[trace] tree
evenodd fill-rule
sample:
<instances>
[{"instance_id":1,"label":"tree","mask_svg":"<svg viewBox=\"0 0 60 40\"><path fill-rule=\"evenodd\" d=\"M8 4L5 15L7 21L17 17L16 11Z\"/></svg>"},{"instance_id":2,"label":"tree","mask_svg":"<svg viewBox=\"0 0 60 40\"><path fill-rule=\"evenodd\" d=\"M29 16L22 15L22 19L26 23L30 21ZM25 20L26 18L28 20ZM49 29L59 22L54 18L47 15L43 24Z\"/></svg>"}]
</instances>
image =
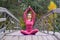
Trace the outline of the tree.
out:
<instances>
[{"instance_id":1,"label":"tree","mask_svg":"<svg viewBox=\"0 0 60 40\"><path fill-rule=\"evenodd\" d=\"M4 7L10 10L13 14L14 15L21 21L20 17L21 19L23 14L23 13L29 5L31 6L38 16L39 14L39 17L42 16L42 15L47 13L48 11L48 6L51 0L24 0L20 0L18 3L18 0L5 0L7 1L0 0L0 7ZM58 3L55 1L57 0L52 0L53 1L56 3ZM59 4L57 4L57 5L58 5ZM22 23L21 22L21 24L22 24Z\"/></svg>"}]
</instances>

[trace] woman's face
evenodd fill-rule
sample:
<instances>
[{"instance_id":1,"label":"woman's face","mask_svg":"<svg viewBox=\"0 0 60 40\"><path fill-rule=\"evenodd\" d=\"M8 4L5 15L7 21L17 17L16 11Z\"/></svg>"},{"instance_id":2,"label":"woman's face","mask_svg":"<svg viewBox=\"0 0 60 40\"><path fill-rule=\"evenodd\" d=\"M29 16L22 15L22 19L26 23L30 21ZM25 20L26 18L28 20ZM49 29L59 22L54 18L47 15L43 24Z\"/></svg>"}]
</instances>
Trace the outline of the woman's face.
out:
<instances>
[{"instance_id":1,"label":"woman's face","mask_svg":"<svg viewBox=\"0 0 60 40\"><path fill-rule=\"evenodd\" d=\"M27 17L29 19L33 18L32 17L31 14L28 14Z\"/></svg>"}]
</instances>

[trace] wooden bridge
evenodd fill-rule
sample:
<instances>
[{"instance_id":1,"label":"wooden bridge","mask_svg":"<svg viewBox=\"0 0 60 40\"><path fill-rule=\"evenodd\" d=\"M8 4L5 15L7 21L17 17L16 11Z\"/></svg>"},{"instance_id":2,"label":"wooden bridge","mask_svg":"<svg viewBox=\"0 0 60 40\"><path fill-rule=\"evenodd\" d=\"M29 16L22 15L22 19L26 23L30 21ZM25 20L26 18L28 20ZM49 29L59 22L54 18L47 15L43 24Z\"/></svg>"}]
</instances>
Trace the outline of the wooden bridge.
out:
<instances>
[{"instance_id":1,"label":"wooden bridge","mask_svg":"<svg viewBox=\"0 0 60 40\"><path fill-rule=\"evenodd\" d=\"M60 8L58 8L55 10L53 10L40 18L41 19L37 20L34 26L34 28L38 28L40 31L35 34L37 35L24 35L20 33L21 27L19 25L19 21L14 15L9 12L11 11L9 11L5 8L0 7L0 15L2 15L2 20L0 17L0 22L8 20L6 21L8 21L6 25L6 23L2 23L1 27L2 26L4 25L4 27L0 29L0 40L60 40L60 29L56 26L55 22L56 24L56 19L54 18L55 16L54 15L54 11L57 15L57 12L59 16L60 12ZM50 18L48 16L50 15L53 14L52 24L53 26L52 25L53 29L54 30L49 31L51 30L48 30L49 24L48 23L44 23L45 19L48 20ZM57 33L55 30L56 28L58 31ZM13 28L11 30L9 27ZM8 28L7 30L6 31L7 26ZM58 19L59 19L59 18L58 17ZM3 19L4 19L4 20L3 21ZM13 26L13 25L14 25L15 26ZM19 28L20 28L20 29L19 30ZM11 27L11 26L12 26L12 27Z\"/></svg>"},{"instance_id":2,"label":"wooden bridge","mask_svg":"<svg viewBox=\"0 0 60 40\"><path fill-rule=\"evenodd\" d=\"M17 32L10 33L5 35L2 39L3 40L60 40L60 33L57 32L56 31L54 36L52 31L50 31L48 35L45 31L45 33L41 32L36 33L36 35L23 35L19 32L21 31L15 31Z\"/></svg>"}]
</instances>

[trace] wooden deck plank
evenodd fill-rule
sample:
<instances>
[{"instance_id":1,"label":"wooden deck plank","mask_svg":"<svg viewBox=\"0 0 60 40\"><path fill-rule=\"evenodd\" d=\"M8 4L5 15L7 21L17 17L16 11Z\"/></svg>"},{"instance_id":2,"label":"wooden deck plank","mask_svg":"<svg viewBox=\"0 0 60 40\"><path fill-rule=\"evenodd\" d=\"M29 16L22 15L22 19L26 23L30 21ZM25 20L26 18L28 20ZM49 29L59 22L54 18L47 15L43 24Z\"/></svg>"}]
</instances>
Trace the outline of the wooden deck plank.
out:
<instances>
[{"instance_id":1,"label":"wooden deck plank","mask_svg":"<svg viewBox=\"0 0 60 40\"><path fill-rule=\"evenodd\" d=\"M25 36L25 40L31 40L31 36L30 35L26 35L28 36Z\"/></svg>"},{"instance_id":2,"label":"wooden deck plank","mask_svg":"<svg viewBox=\"0 0 60 40\"><path fill-rule=\"evenodd\" d=\"M38 36L38 38L39 40L43 40L42 36Z\"/></svg>"},{"instance_id":3,"label":"wooden deck plank","mask_svg":"<svg viewBox=\"0 0 60 40\"><path fill-rule=\"evenodd\" d=\"M48 38L46 39L50 40L54 40L54 38L50 35L46 37Z\"/></svg>"},{"instance_id":4,"label":"wooden deck plank","mask_svg":"<svg viewBox=\"0 0 60 40\"><path fill-rule=\"evenodd\" d=\"M38 40L38 37L36 36L32 36L32 40Z\"/></svg>"},{"instance_id":5,"label":"wooden deck plank","mask_svg":"<svg viewBox=\"0 0 60 40\"><path fill-rule=\"evenodd\" d=\"M12 40L12 36L5 36L5 38L3 39L8 40Z\"/></svg>"},{"instance_id":6,"label":"wooden deck plank","mask_svg":"<svg viewBox=\"0 0 60 40\"><path fill-rule=\"evenodd\" d=\"M5 40L18 40L18 37L16 36L6 36L2 39Z\"/></svg>"},{"instance_id":7,"label":"wooden deck plank","mask_svg":"<svg viewBox=\"0 0 60 40\"><path fill-rule=\"evenodd\" d=\"M52 36L54 40L59 40L54 36Z\"/></svg>"},{"instance_id":8,"label":"wooden deck plank","mask_svg":"<svg viewBox=\"0 0 60 40\"><path fill-rule=\"evenodd\" d=\"M25 40L25 36L19 36L18 40Z\"/></svg>"},{"instance_id":9,"label":"wooden deck plank","mask_svg":"<svg viewBox=\"0 0 60 40\"><path fill-rule=\"evenodd\" d=\"M47 40L47 37L46 36L42 36L42 38L43 40Z\"/></svg>"},{"instance_id":10,"label":"wooden deck plank","mask_svg":"<svg viewBox=\"0 0 60 40\"><path fill-rule=\"evenodd\" d=\"M60 40L60 33L56 32L55 31L55 36L58 37L59 40Z\"/></svg>"},{"instance_id":11,"label":"wooden deck plank","mask_svg":"<svg viewBox=\"0 0 60 40\"><path fill-rule=\"evenodd\" d=\"M12 36L12 40L18 40L18 36Z\"/></svg>"}]
</instances>

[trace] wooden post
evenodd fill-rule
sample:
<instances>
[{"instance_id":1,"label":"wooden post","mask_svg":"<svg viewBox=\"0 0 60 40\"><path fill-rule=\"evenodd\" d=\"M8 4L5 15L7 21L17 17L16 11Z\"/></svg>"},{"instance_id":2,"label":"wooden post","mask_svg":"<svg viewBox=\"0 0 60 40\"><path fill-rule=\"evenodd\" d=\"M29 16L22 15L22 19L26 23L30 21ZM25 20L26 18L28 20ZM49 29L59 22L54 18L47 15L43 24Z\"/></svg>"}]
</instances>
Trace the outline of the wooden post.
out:
<instances>
[{"instance_id":1,"label":"wooden post","mask_svg":"<svg viewBox=\"0 0 60 40\"><path fill-rule=\"evenodd\" d=\"M55 16L53 11L52 10L53 16L53 26L54 30L53 31L53 35L55 32L55 25L56 27L55 22Z\"/></svg>"},{"instance_id":2,"label":"wooden post","mask_svg":"<svg viewBox=\"0 0 60 40\"><path fill-rule=\"evenodd\" d=\"M43 33L45 28L44 27L44 17L42 20L43 26L43 27L42 31L43 29Z\"/></svg>"}]
</instances>

